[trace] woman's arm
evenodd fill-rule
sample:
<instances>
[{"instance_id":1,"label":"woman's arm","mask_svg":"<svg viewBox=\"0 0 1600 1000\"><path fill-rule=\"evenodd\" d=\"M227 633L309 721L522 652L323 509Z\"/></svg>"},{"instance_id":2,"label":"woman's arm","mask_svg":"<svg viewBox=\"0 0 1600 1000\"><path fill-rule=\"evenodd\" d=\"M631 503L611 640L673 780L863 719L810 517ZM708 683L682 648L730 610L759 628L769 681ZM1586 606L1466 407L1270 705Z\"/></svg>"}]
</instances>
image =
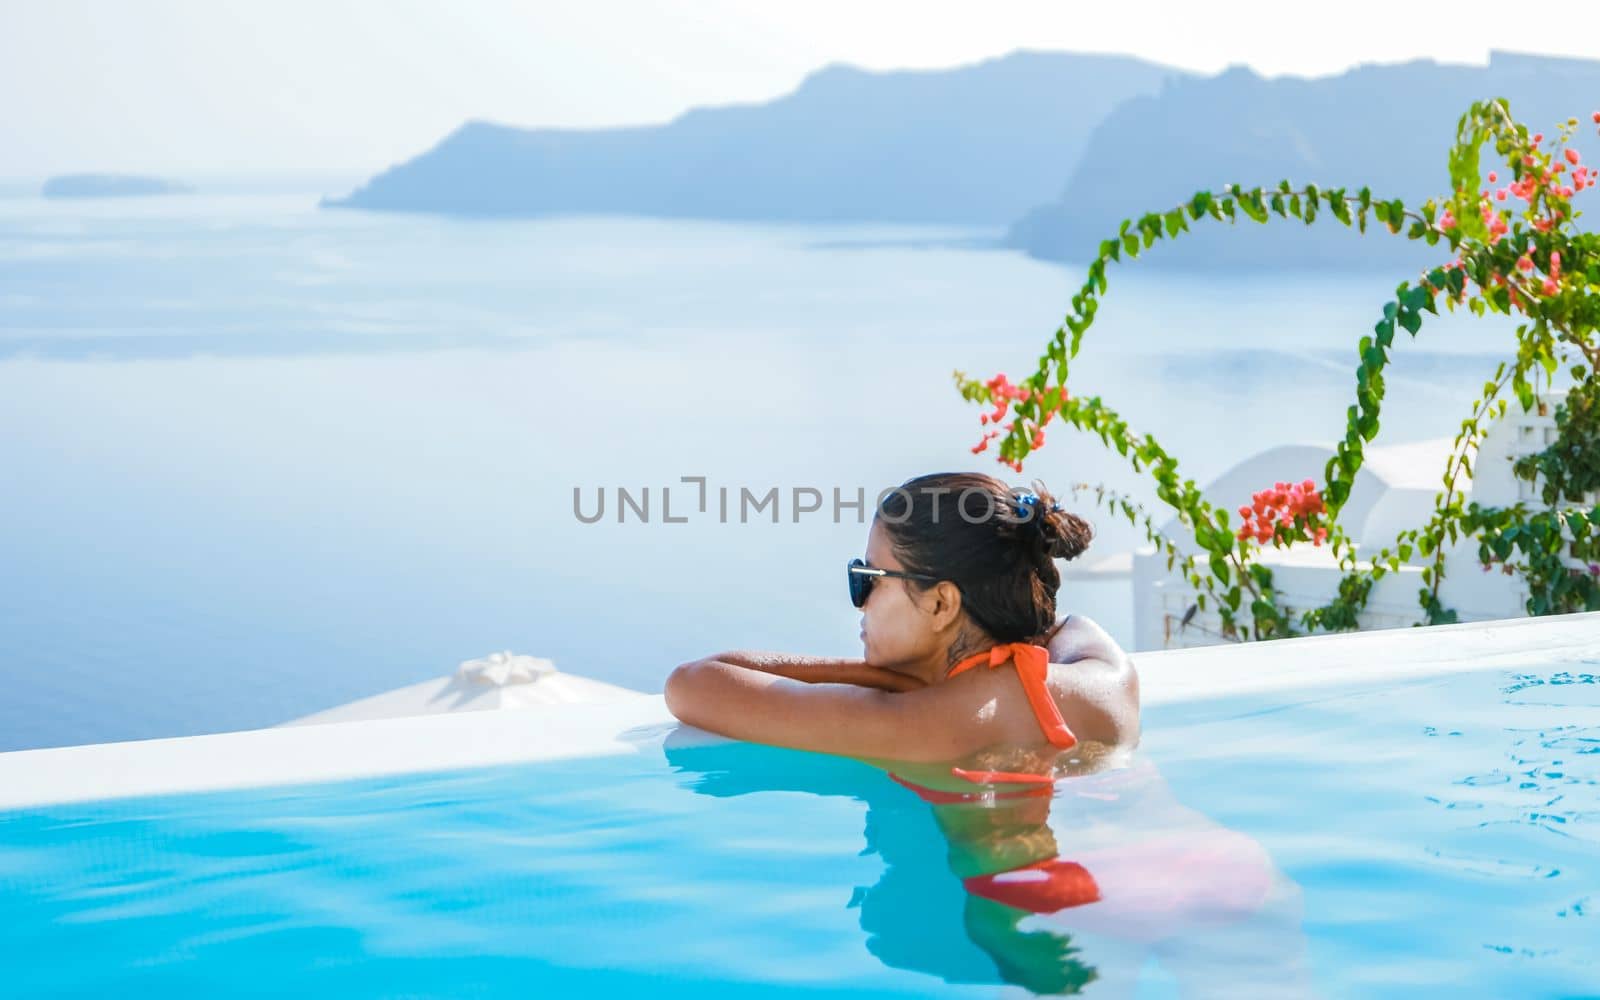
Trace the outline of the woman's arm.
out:
<instances>
[{"instance_id":1,"label":"woman's arm","mask_svg":"<svg viewBox=\"0 0 1600 1000\"><path fill-rule=\"evenodd\" d=\"M727 651L703 659L810 683L841 683L892 691L909 691L925 685L919 678L868 665L863 659L837 658L764 651Z\"/></svg>"},{"instance_id":2,"label":"woman's arm","mask_svg":"<svg viewBox=\"0 0 1600 1000\"><path fill-rule=\"evenodd\" d=\"M836 754L904 760L941 761L957 758L999 740L991 698L984 689L987 679L966 675L948 682L901 692L851 683L810 683L709 658L681 665L668 677L665 687L666 705L680 721L730 738Z\"/></svg>"}]
</instances>

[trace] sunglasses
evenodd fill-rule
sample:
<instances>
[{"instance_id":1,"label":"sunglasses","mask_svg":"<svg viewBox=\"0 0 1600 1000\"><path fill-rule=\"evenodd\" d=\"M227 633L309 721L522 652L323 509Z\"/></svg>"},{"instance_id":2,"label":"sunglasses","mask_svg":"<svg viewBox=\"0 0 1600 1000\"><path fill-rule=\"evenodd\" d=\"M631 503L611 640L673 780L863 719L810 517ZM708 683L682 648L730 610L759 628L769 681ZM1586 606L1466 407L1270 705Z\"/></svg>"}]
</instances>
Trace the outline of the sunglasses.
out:
<instances>
[{"instance_id":1,"label":"sunglasses","mask_svg":"<svg viewBox=\"0 0 1600 1000\"><path fill-rule=\"evenodd\" d=\"M929 581L938 581L937 577L919 574L887 570L868 566L863 559L855 558L848 563L847 572L850 596L853 606L859 609L863 607L869 597L874 583L878 578L891 577Z\"/></svg>"}]
</instances>

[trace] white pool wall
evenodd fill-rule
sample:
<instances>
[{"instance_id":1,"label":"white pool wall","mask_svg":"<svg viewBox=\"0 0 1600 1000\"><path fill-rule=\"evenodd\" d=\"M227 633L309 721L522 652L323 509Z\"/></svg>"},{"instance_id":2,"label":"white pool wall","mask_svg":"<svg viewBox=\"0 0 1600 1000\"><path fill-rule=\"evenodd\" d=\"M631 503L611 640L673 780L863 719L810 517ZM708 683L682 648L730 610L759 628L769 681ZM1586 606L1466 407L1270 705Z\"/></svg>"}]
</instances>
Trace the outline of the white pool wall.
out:
<instances>
[{"instance_id":1,"label":"white pool wall","mask_svg":"<svg viewBox=\"0 0 1600 1000\"><path fill-rule=\"evenodd\" d=\"M658 695L601 704L548 706L265 729L208 735L0 753L0 810L113 798L271 786L640 752L653 747L677 724ZM1299 691L1330 686L1379 686L1399 680L1485 669L1600 667L1600 614L1596 613L1321 636L1246 644L1136 654L1144 705L1221 701L1231 696Z\"/></svg>"}]
</instances>

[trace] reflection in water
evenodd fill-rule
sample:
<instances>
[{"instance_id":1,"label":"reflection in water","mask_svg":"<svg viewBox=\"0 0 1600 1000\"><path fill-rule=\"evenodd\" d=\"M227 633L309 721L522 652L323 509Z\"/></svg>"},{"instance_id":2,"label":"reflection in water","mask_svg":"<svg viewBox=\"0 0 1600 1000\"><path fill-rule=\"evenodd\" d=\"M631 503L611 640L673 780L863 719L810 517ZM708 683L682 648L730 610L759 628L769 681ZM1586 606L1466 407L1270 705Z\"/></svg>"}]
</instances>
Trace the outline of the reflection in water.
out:
<instances>
[{"instance_id":1,"label":"reflection in water","mask_svg":"<svg viewBox=\"0 0 1600 1000\"><path fill-rule=\"evenodd\" d=\"M744 743L704 743L678 729L663 743L668 762L695 792L716 796L787 791L851 797L866 804L865 851L878 854L886 867L875 885L857 888L846 905L859 910L868 950L888 966L931 974L949 983L1014 984L1042 994L1075 994L1093 982L1095 996L1130 994L1152 958L1186 995L1309 996L1298 887L1279 872L1260 844L1177 802L1153 765L1080 746L1055 766L1019 751L968 761L965 779L948 768L790 751Z\"/></svg>"}]
</instances>

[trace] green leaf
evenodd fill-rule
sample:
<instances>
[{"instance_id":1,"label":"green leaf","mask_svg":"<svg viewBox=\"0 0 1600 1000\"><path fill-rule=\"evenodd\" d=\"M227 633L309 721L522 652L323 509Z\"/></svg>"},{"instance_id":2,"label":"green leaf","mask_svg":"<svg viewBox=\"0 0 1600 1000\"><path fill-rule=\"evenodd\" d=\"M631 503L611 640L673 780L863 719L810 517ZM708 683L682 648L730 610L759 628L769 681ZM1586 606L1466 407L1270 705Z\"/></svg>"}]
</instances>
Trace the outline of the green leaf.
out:
<instances>
[{"instance_id":1,"label":"green leaf","mask_svg":"<svg viewBox=\"0 0 1600 1000\"><path fill-rule=\"evenodd\" d=\"M1395 331L1395 323L1393 318L1387 317L1377 323L1374 329L1377 335L1376 343L1379 347L1387 349L1392 344Z\"/></svg>"},{"instance_id":2,"label":"green leaf","mask_svg":"<svg viewBox=\"0 0 1600 1000\"><path fill-rule=\"evenodd\" d=\"M1225 586L1231 583L1232 575L1230 566L1221 553L1212 553L1209 560L1209 564L1212 574L1219 582Z\"/></svg>"},{"instance_id":3,"label":"green leaf","mask_svg":"<svg viewBox=\"0 0 1600 1000\"><path fill-rule=\"evenodd\" d=\"M1398 233L1404 225L1405 211L1403 203L1398 199L1394 199L1389 202L1389 228L1392 233Z\"/></svg>"}]
</instances>

